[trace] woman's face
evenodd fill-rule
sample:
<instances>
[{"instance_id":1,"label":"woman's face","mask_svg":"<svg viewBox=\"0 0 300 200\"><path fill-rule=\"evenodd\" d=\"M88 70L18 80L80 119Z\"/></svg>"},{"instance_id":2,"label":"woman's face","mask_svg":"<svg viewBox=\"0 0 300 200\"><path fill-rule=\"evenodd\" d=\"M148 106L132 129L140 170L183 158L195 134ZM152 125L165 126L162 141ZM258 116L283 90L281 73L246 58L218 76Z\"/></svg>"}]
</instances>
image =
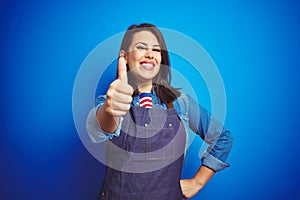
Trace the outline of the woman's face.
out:
<instances>
[{"instance_id":1,"label":"woman's face","mask_svg":"<svg viewBox=\"0 0 300 200\"><path fill-rule=\"evenodd\" d=\"M129 67L130 71L139 83L146 83L151 82L153 78L157 75L160 69L161 57L161 48L159 43L157 39L154 34L149 31L141 31L133 34L132 42L126 55L126 60Z\"/></svg>"}]
</instances>

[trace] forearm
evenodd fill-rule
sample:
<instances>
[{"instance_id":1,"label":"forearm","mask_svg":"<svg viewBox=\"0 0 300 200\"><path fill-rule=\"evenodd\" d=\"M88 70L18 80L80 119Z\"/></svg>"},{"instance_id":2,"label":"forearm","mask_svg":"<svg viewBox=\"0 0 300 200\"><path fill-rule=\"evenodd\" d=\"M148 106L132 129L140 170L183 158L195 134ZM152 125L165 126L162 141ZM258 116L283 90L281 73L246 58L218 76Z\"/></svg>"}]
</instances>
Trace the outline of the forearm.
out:
<instances>
[{"instance_id":1,"label":"forearm","mask_svg":"<svg viewBox=\"0 0 300 200\"><path fill-rule=\"evenodd\" d=\"M119 121L119 117L115 117L109 113L107 111L107 106L106 101L97 111L96 116L98 124L102 130L103 130L108 133L113 133L117 128Z\"/></svg>"},{"instance_id":2,"label":"forearm","mask_svg":"<svg viewBox=\"0 0 300 200\"><path fill-rule=\"evenodd\" d=\"M202 165L194 176L193 178L195 181L197 185L198 190L201 190L208 181L212 178L215 173L213 170L203 165Z\"/></svg>"},{"instance_id":3,"label":"forearm","mask_svg":"<svg viewBox=\"0 0 300 200\"><path fill-rule=\"evenodd\" d=\"M180 182L183 195L187 198L190 198L197 194L204 186L210 179L215 173L214 171L207 167L203 165L202 165L194 176L193 178L189 179L181 180Z\"/></svg>"}]
</instances>

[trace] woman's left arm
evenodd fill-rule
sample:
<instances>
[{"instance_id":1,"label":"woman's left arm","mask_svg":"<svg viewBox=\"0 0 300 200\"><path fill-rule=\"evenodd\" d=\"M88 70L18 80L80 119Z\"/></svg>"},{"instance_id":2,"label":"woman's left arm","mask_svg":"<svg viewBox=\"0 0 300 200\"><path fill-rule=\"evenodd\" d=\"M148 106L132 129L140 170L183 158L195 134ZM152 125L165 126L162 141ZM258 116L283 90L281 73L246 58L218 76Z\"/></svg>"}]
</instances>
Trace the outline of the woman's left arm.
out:
<instances>
[{"instance_id":1,"label":"woman's left arm","mask_svg":"<svg viewBox=\"0 0 300 200\"><path fill-rule=\"evenodd\" d=\"M209 146L202 156L202 165L192 179L181 180L181 185L183 193L187 198L194 196L210 179L215 173L229 167L229 165L226 160L231 150L233 142L233 138L230 131L224 128L222 124L211 115L205 108L201 106L194 100L188 96L188 101L187 108L189 117L189 125L192 130L201 136L204 141L209 144Z\"/></svg>"},{"instance_id":2,"label":"woman's left arm","mask_svg":"<svg viewBox=\"0 0 300 200\"><path fill-rule=\"evenodd\" d=\"M180 181L182 192L185 197L186 198L190 198L197 194L210 179L215 173L214 171L207 167L203 165L199 168L199 170L198 171L193 178L189 179L185 179Z\"/></svg>"}]
</instances>

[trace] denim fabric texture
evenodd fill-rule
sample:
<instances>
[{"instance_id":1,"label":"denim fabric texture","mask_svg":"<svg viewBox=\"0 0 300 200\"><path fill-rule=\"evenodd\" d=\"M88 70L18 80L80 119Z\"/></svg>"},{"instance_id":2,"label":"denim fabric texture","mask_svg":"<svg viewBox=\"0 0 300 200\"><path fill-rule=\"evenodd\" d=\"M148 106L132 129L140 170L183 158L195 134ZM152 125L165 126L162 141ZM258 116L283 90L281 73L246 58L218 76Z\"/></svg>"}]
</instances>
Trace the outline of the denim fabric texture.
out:
<instances>
[{"instance_id":1,"label":"denim fabric texture","mask_svg":"<svg viewBox=\"0 0 300 200\"><path fill-rule=\"evenodd\" d=\"M167 110L160 108L154 108L150 109L134 106L127 113L124 117L121 133L118 137L113 138L111 143L106 143L106 152L111 152L106 155L107 162L120 164L123 167L121 171L107 166L106 170L105 179L101 191L101 198L105 200L132 200L137 199L150 200L154 199L159 200L179 200L184 197L181 188L180 183L186 139L186 131L175 109L171 108ZM125 154L119 153L113 153L115 145L127 152ZM132 169L132 168L141 170L140 173L124 172L125 168ZM150 171L145 171L145 169L150 169ZM151 118L155 115L155 119Z\"/></svg>"},{"instance_id":2,"label":"denim fabric texture","mask_svg":"<svg viewBox=\"0 0 300 200\"><path fill-rule=\"evenodd\" d=\"M226 161L232 148L233 142L233 137L230 131L228 130L217 120L202 106L198 104L195 100L185 93L182 93L173 103L175 109L184 125L186 131L190 129L197 134L209 145L205 152L202 155L202 164L208 167L216 172L228 167L230 166ZM95 107L91 109L87 117L86 126L87 131L92 141L96 143L104 142L120 135L123 119L121 116L118 127L114 133L107 133L100 128L96 119L96 114L97 110L106 100L106 95L101 95L96 98ZM167 105L161 104L155 93L155 88L152 93L153 108L160 108L167 109ZM139 96L135 96L130 106L139 106Z\"/></svg>"}]
</instances>

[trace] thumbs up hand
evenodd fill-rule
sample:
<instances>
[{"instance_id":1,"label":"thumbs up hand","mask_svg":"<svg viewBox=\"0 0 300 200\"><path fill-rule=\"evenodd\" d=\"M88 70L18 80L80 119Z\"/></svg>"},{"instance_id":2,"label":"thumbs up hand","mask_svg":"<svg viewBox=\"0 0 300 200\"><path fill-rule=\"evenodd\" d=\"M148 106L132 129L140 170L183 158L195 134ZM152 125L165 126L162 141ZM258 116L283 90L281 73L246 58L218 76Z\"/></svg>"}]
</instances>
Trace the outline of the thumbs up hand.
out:
<instances>
[{"instance_id":1,"label":"thumbs up hand","mask_svg":"<svg viewBox=\"0 0 300 200\"><path fill-rule=\"evenodd\" d=\"M118 62L118 79L122 80L123 82L128 83L127 70L125 59L123 56L121 57L119 57Z\"/></svg>"},{"instance_id":2,"label":"thumbs up hand","mask_svg":"<svg viewBox=\"0 0 300 200\"><path fill-rule=\"evenodd\" d=\"M126 112L130 109L130 104L132 100L132 95L134 91L132 87L128 84L127 70L125 58L124 57L120 57L118 61L118 78L110 84L109 88L106 94L107 98L106 103L106 112L115 117L125 116Z\"/></svg>"}]
</instances>

